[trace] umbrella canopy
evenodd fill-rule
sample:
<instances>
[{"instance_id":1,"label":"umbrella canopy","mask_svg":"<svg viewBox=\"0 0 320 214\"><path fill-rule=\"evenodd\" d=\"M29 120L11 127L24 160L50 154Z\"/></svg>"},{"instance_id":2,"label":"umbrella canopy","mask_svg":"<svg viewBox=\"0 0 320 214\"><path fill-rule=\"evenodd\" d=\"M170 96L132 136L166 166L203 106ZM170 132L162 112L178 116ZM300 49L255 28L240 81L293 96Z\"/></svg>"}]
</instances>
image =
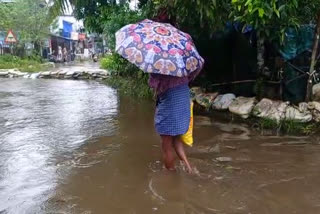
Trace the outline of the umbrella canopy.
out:
<instances>
[{"instance_id":1,"label":"umbrella canopy","mask_svg":"<svg viewBox=\"0 0 320 214\"><path fill-rule=\"evenodd\" d=\"M179 77L183 77L187 76L191 73L202 68L204 63L203 59L198 53L190 35L179 30L169 24L155 22L147 19L136 24L129 24L120 29L116 34L116 51L125 58L145 72Z\"/></svg>"}]
</instances>

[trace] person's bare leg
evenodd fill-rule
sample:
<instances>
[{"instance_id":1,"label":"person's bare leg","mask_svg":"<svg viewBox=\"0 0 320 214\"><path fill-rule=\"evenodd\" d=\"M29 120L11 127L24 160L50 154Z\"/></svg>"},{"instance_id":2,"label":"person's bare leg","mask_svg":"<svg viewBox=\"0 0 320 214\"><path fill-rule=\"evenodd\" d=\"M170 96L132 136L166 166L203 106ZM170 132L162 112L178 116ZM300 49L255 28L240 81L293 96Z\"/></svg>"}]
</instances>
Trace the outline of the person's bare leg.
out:
<instances>
[{"instance_id":1,"label":"person's bare leg","mask_svg":"<svg viewBox=\"0 0 320 214\"><path fill-rule=\"evenodd\" d=\"M172 145L174 140L172 136L166 136L162 135L161 138L162 142L162 146L163 158L164 164L167 169L173 171L171 170L175 170L174 161L173 147Z\"/></svg>"},{"instance_id":2,"label":"person's bare leg","mask_svg":"<svg viewBox=\"0 0 320 214\"><path fill-rule=\"evenodd\" d=\"M184 162L187 168L189 173L192 173L192 169L190 164L185 153L183 142L181 141L179 136L175 137L174 140L173 145L176 152L176 153L180 159L181 160Z\"/></svg>"}]
</instances>

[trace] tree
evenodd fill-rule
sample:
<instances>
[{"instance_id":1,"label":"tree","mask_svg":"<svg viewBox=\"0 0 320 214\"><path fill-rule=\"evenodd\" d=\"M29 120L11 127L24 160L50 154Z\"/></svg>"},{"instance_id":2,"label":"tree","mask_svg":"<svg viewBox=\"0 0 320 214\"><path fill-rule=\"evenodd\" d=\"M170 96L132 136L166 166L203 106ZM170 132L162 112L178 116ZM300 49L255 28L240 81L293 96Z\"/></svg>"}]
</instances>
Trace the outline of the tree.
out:
<instances>
[{"instance_id":1,"label":"tree","mask_svg":"<svg viewBox=\"0 0 320 214\"><path fill-rule=\"evenodd\" d=\"M234 20L243 23L245 27L249 25L255 29L257 33L257 66L259 74L262 73L265 66L264 55L265 48L264 47L266 38L272 41L272 40L283 41L284 37L285 30L289 27L297 27L299 24L298 19L296 15L298 6L298 1L296 0L289 1L281 0L272 0L268 1L264 0L232 0L233 11L230 15Z\"/></svg>"},{"instance_id":2,"label":"tree","mask_svg":"<svg viewBox=\"0 0 320 214\"><path fill-rule=\"evenodd\" d=\"M0 4L0 14L3 15L0 21L0 29L6 31L12 29L17 35L19 40L18 44L22 47L29 42L34 44L38 52L40 50L41 43L43 39L47 38L50 31L49 27L52 23L55 17L49 16L49 7L46 1L40 0L18 0L14 2L6 4Z\"/></svg>"},{"instance_id":3,"label":"tree","mask_svg":"<svg viewBox=\"0 0 320 214\"><path fill-rule=\"evenodd\" d=\"M160 12L164 10L171 19L174 20L177 27L189 33L196 39L200 36L206 36L210 37L216 31L224 28L225 24L231 19L228 16L230 12L230 0L189 0L188 1L182 0L150 0L146 3L144 0L143 3L153 10L151 15L155 15Z\"/></svg>"},{"instance_id":4,"label":"tree","mask_svg":"<svg viewBox=\"0 0 320 214\"><path fill-rule=\"evenodd\" d=\"M113 6L107 6L101 7L101 14L99 18L100 25L103 30L103 34L105 35L108 45L111 50L114 50L115 46L115 34L119 29L128 24L135 23L144 19L144 15L137 11L133 11L129 9L128 5L115 5Z\"/></svg>"},{"instance_id":5,"label":"tree","mask_svg":"<svg viewBox=\"0 0 320 214\"><path fill-rule=\"evenodd\" d=\"M51 13L56 15L67 9L70 4L73 9L73 13L77 19L82 19L87 30L97 33L102 33L104 29L103 30L103 25L101 21L102 16L106 17L104 13L106 10L106 8L112 9L114 6L116 10L118 5L124 5L131 1L129 0L73 0L53 0L53 4L51 8Z\"/></svg>"},{"instance_id":6,"label":"tree","mask_svg":"<svg viewBox=\"0 0 320 214\"><path fill-rule=\"evenodd\" d=\"M313 81L313 77L315 72L315 67L317 63L317 56L319 44L320 30L320 9L317 16L317 23L315 32L314 37L314 42L312 50L312 54L311 59L309 71L309 76L307 84L306 100L307 102L311 100L312 91Z\"/></svg>"},{"instance_id":7,"label":"tree","mask_svg":"<svg viewBox=\"0 0 320 214\"><path fill-rule=\"evenodd\" d=\"M86 29L89 31L101 34L103 34L107 40L108 46L113 50L115 46L115 32L125 25L139 21L145 18L141 11L136 11L130 10L128 4L131 0L94 0L90 1L84 0L55 0L51 10L57 10L58 7L60 11L65 10L70 3L74 10L74 15L79 19L83 19Z\"/></svg>"},{"instance_id":8,"label":"tree","mask_svg":"<svg viewBox=\"0 0 320 214\"><path fill-rule=\"evenodd\" d=\"M313 75L315 72L315 68L318 62L319 58L317 57L319 45L320 27L320 1L308 0L301 0L301 4L300 4L298 16L300 17L301 22L306 23L315 23L314 43L313 44L309 70L309 77L307 83L307 88L306 95L305 99L307 102L311 100L313 81Z\"/></svg>"},{"instance_id":9,"label":"tree","mask_svg":"<svg viewBox=\"0 0 320 214\"><path fill-rule=\"evenodd\" d=\"M165 20L172 23L182 30L186 31L192 35L196 41L204 38L208 40L213 36L214 32L225 28L226 23L231 22L237 22L243 25L243 27L252 26L257 34L257 64L258 76L261 77L265 66L265 41L279 44L284 43L285 33L288 28L299 28L300 24L313 23L320 22L319 13L320 1L316 0L218 0L150 0L140 0L139 7L144 15L149 18L168 16ZM125 24L129 21L133 22L139 18L144 17L138 12L133 12L123 7L130 0L94 0L90 1L84 0L69 0L73 6L76 17L84 20L86 28L92 31L100 33L105 32L111 41L114 40L113 36L114 30ZM316 31L309 73L313 72L317 62L316 58L319 40L317 35L320 34ZM308 83L307 100L309 100L312 86L312 76L310 76ZM68 0L55 0L56 4L62 7L67 4ZM320 33L319 24L317 28Z\"/></svg>"}]
</instances>

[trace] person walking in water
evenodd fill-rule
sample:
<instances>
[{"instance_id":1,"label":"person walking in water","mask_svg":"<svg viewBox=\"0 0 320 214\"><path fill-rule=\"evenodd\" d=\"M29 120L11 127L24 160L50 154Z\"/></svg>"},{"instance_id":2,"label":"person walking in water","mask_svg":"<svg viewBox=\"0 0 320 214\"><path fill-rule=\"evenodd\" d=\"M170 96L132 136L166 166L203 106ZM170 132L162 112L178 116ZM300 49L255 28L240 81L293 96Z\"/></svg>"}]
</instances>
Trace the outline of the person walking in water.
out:
<instances>
[{"instance_id":1,"label":"person walking in water","mask_svg":"<svg viewBox=\"0 0 320 214\"><path fill-rule=\"evenodd\" d=\"M188 130L190 122L190 94L188 85L196 76L199 72L193 72L190 76L184 77L179 77L167 76L159 74L150 74L149 85L155 91L156 99L156 108L154 121L156 130L161 137L164 166L169 170L175 170L175 163L174 151L182 162L186 165L188 173L192 173L192 169L185 152L183 143L181 139L181 135L185 134Z\"/></svg>"},{"instance_id":2,"label":"person walking in water","mask_svg":"<svg viewBox=\"0 0 320 214\"><path fill-rule=\"evenodd\" d=\"M186 155L181 137L187 132L189 128L191 115L190 106L191 106L189 88L188 84L194 79L201 70L204 64L204 60L197 51L190 35L179 30L170 24L166 23L162 23L146 19L138 23L126 25L116 33L116 52L129 61L137 66L143 71L150 74L149 81L149 86L154 89L156 97L156 108L154 122L156 131L161 136L163 162L165 167L169 170L175 170L175 157L174 152L183 161L187 168L188 172L192 173L192 169Z\"/></svg>"}]
</instances>

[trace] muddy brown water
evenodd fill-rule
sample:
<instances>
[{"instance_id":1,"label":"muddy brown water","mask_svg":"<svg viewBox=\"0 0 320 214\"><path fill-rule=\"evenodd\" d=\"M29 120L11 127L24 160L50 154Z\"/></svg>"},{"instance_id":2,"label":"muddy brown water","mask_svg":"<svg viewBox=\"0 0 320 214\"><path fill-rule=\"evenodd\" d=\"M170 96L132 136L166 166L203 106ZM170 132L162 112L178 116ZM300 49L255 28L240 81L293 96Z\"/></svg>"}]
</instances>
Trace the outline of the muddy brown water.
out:
<instances>
[{"instance_id":1,"label":"muddy brown water","mask_svg":"<svg viewBox=\"0 0 320 214\"><path fill-rule=\"evenodd\" d=\"M320 154L319 137L280 136L263 136L246 125L200 115L195 116L194 147L187 149L192 165L198 172L195 176L185 173L183 166L177 163L177 173L170 173L162 169L159 139L153 128L153 119L154 103L120 96L114 90L97 82L83 81L59 80L0 79L0 213L104 213L126 213L130 214L165 213L260 213L320 213Z\"/></svg>"}]
</instances>

